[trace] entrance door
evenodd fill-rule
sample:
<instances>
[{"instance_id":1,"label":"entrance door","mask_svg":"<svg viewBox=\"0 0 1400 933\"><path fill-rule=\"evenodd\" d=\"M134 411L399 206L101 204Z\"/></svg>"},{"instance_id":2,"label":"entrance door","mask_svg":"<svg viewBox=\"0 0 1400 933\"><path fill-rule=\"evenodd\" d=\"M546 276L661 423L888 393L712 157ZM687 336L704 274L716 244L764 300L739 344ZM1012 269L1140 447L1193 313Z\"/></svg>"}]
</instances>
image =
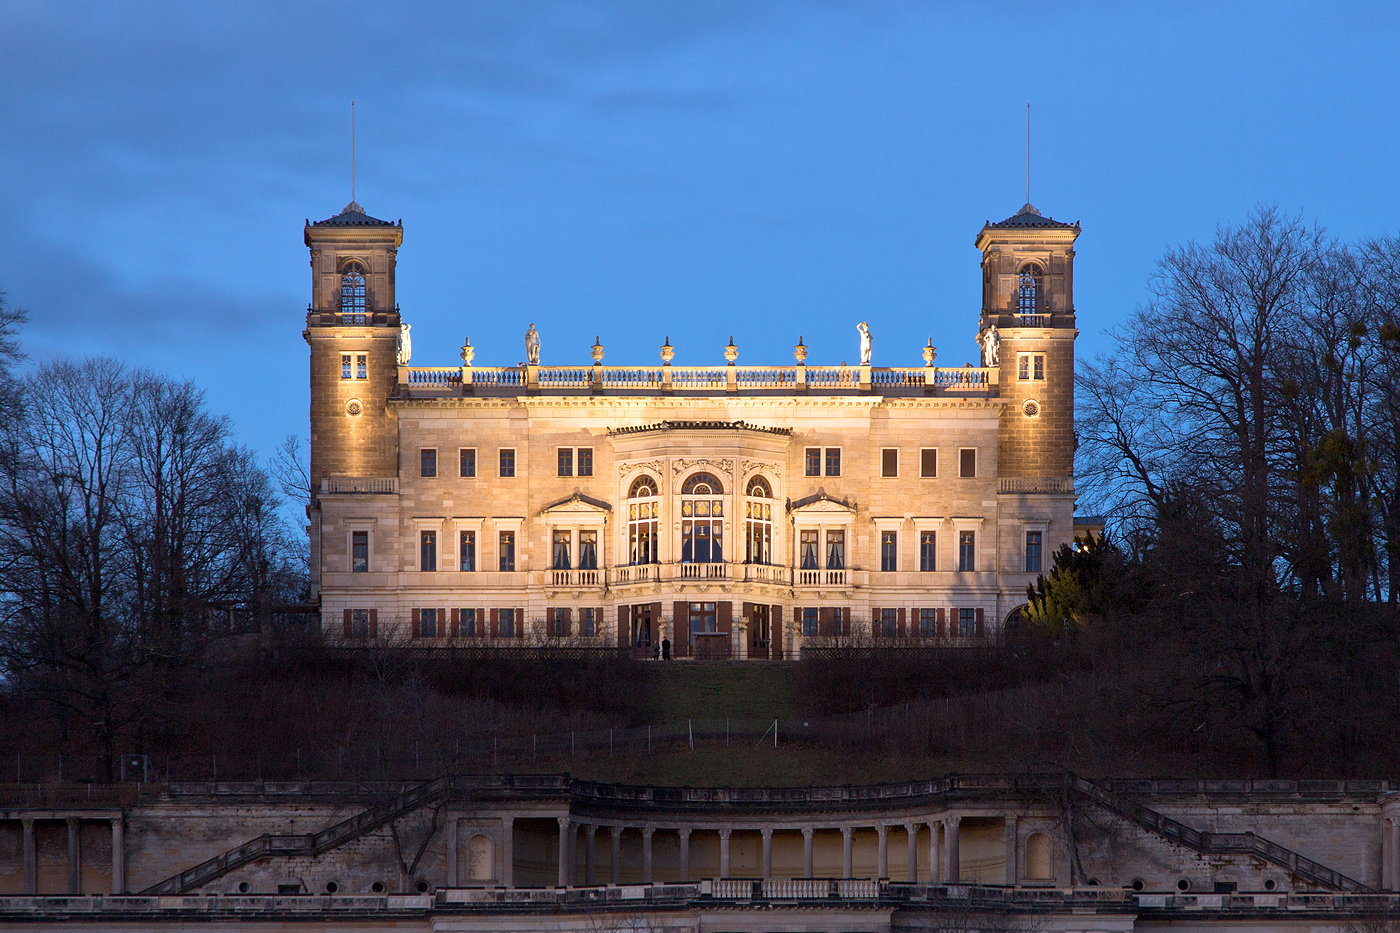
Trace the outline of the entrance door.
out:
<instances>
[{"instance_id":1,"label":"entrance door","mask_svg":"<svg viewBox=\"0 0 1400 933\"><path fill-rule=\"evenodd\" d=\"M637 659L651 659L654 655L653 604L640 604L631 606L631 642L633 650L633 657Z\"/></svg>"},{"instance_id":2,"label":"entrance door","mask_svg":"<svg viewBox=\"0 0 1400 933\"><path fill-rule=\"evenodd\" d=\"M748 641L748 657L752 659L770 659L771 641L771 619L770 606L763 604L752 604L749 608Z\"/></svg>"}]
</instances>

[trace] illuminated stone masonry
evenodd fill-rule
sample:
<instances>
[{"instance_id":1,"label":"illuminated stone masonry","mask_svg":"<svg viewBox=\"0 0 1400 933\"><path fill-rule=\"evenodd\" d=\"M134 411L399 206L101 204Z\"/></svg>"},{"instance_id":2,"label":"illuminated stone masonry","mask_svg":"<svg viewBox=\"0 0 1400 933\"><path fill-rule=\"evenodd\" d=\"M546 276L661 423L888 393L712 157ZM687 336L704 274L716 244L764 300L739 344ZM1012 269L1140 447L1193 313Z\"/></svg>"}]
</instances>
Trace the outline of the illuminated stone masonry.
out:
<instances>
[{"instance_id":1,"label":"illuminated stone masonry","mask_svg":"<svg viewBox=\"0 0 1400 933\"><path fill-rule=\"evenodd\" d=\"M731 340L721 366L675 366L669 339L661 345L660 365L606 366L601 342L591 347L591 365L547 365L549 337L528 324L525 364L478 367L475 347L464 343L455 366L412 366L411 329L394 302L394 267L404 228L372 218L352 203L340 215L305 227L314 280L304 336L310 346L313 575L325 633L338 639L455 644L556 644L629 650L641 658L797 659L808 646L858 643L971 644L994 636L1023 603L1025 588L1074 534L1072 246L1080 228L1044 218L1032 206L978 233L985 289L976 348L983 366L939 367L931 344L922 367L878 367L878 339L863 323L852 343L857 365L809 366L800 340L791 366L741 366Z\"/></svg>"}]
</instances>

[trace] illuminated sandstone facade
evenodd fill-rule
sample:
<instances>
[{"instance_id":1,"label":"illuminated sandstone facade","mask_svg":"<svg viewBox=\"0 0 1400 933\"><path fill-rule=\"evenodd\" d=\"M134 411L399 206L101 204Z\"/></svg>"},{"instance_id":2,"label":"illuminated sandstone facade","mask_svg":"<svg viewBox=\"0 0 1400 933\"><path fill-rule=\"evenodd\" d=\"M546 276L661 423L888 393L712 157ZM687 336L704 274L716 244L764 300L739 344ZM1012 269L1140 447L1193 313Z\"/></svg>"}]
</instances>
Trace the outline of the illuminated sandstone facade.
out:
<instances>
[{"instance_id":1,"label":"illuminated sandstone facade","mask_svg":"<svg viewBox=\"0 0 1400 933\"><path fill-rule=\"evenodd\" d=\"M1073 535L1073 244L1080 228L1045 218L1031 207L978 233L985 292L979 327L981 367L939 368L931 345L923 367L809 366L800 344L792 366L738 366L736 347L725 347L726 366L672 366L670 344L661 347L661 365L603 366L603 346L594 346L590 365L479 366L468 344L453 366L411 366L408 333L394 300L394 267L403 227L371 218L353 203L339 215L305 227L314 279L305 335L311 349L312 555L325 632L336 637L451 642L543 642L626 647L648 657L667 643L677 658L799 658L804 645L885 640L969 643L992 636L1023 603L1026 586Z\"/></svg>"}]
</instances>

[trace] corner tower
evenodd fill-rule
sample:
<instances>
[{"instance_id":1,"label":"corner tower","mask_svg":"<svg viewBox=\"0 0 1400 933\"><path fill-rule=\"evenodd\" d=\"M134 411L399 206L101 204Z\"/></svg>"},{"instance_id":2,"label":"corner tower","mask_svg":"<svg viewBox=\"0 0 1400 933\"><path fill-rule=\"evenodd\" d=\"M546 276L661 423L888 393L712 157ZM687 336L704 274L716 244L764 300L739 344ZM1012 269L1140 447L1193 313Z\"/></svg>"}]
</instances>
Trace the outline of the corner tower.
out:
<instances>
[{"instance_id":1,"label":"corner tower","mask_svg":"<svg viewBox=\"0 0 1400 933\"><path fill-rule=\"evenodd\" d=\"M400 318L395 298L396 255L403 238L402 224L372 218L353 200L338 214L324 221L306 223L303 240L309 249L312 274L312 299L308 308L304 336L310 347L310 461L313 503L324 476L392 477L397 475L397 431L386 402L397 386L397 346Z\"/></svg>"},{"instance_id":2,"label":"corner tower","mask_svg":"<svg viewBox=\"0 0 1400 933\"><path fill-rule=\"evenodd\" d=\"M983 254L983 298L978 341L984 346L984 358L993 347L997 350L1001 396L1011 400L1002 411L999 436L998 473L1002 478L1064 478L1073 476L1075 439L1073 426L1074 342L1077 335L1073 297L1073 245L1080 232L1079 223L1069 224L1049 219L1028 203L1015 215L999 223L986 223L974 243Z\"/></svg>"}]
</instances>

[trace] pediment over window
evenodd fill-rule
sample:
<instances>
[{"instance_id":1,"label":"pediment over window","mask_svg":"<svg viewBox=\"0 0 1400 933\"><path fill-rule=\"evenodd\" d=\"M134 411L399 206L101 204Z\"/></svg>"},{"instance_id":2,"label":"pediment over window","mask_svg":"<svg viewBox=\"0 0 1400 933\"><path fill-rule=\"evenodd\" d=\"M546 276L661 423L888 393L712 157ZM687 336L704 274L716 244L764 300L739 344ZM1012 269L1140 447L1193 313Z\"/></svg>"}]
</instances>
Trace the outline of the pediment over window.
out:
<instances>
[{"instance_id":1,"label":"pediment over window","mask_svg":"<svg viewBox=\"0 0 1400 933\"><path fill-rule=\"evenodd\" d=\"M612 506L606 502L575 492L573 495L540 509L541 515L553 518L579 517L584 518L606 518L612 511Z\"/></svg>"},{"instance_id":2,"label":"pediment over window","mask_svg":"<svg viewBox=\"0 0 1400 933\"><path fill-rule=\"evenodd\" d=\"M854 516L856 512L856 506L844 499L834 499L821 490L816 494L792 501L789 505L789 511L795 515L806 517L814 517L828 515L847 517Z\"/></svg>"}]
</instances>

